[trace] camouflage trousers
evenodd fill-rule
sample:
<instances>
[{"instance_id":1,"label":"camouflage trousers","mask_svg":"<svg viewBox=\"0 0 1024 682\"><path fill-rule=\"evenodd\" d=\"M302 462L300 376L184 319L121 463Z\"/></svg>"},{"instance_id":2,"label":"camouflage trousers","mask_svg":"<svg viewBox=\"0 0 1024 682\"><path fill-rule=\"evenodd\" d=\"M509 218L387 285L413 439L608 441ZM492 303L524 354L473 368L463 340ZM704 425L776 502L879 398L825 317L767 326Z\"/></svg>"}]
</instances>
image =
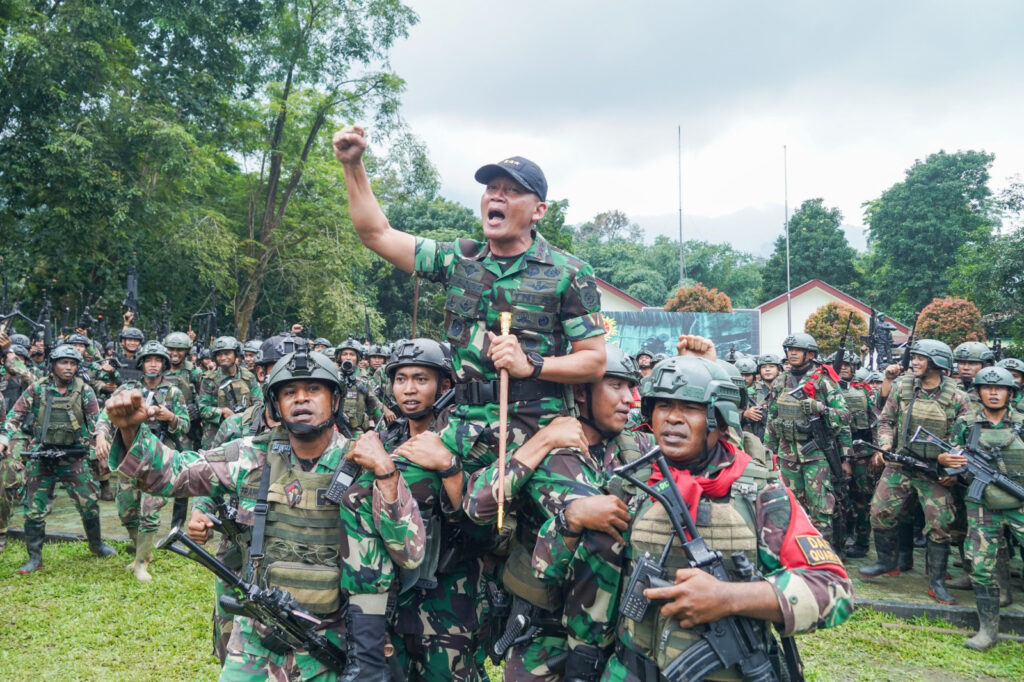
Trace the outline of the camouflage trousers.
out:
<instances>
[{"instance_id":1,"label":"camouflage trousers","mask_svg":"<svg viewBox=\"0 0 1024 682\"><path fill-rule=\"evenodd\" d=\"M565 636L539 636L508 651L505 663L503 679L507 682L557 682L562 681L567 643ZM548 666L554 660L560 661L555 670Z\"/></svg>"},{"instance_id":2,"label":"camouflage trousers","mask_svg":"<svg viewBox=\"0 0 1024 682\"><path fill-rule=\"evenodd\" d=\"M80 457L52 459L27 458L25 462L25 482L23 502L25 521L43 521L48 514L48 492L52 483L61 482L71 498L83 521L99 518L99 487L85 459Z\"/></svg>"},{"instance_id":3,"label":"camouflage trousers","mask_svg":"<svg viewBox=\"0 0 1024 682\"><path fill-rule=\"evenodd\" d=\"M137 529L141 532L154 533L158 531L160 522L160 511L167 502L166 498L145 493L139 490L129 481L119 478L118 489L115 499L117 511L122 525L127 529Z\"/></svg>"},{"instance_id":4,"label":"camouflage trousers","mask_svg":"<svg viewBox=\"0 0 1024 682\"><path fill-rule=\"evenodd\" d=\"M869 468L871 458L858 458L853 461L853 474L849 497L851 503L852 521L849 528L855 538L856 544L863 547L868 546L871 533L870 511L875 482Z\"/></svg>"},{"instance_id":5,"label":"camouflage trousers","mask_svg":"<svg viewBox=\"0 0 1024 682\"><path fill-rule=\"evenodd\" d=\"M904 473L901 467L887 463L882 473L871 502L871 526L877 530L888 530L896 527L902 512L909 499L916 492L924 514L928 537L937 544L948 544L951 540L950 527L954 520L954 510L950 491L936 482L922 477L911 477Z\"/></svg>"},{"instance_id":6,"label":"camouflage trousers","mask_svg":"<svg viewBox=\"0 0 1024 682\"><path fill-rule=\"evenodd\" d=\"M407 682L439 680L445 679L472 682L486 678L486 674L476 661L477 654L482 645L480 607L482 596L482 558L459 562L451 572L437 576L437 586L431 589L414 588L399 596L394 625L396 654L400 668L407 671Z\"/></svg>"},{"instance_id":7,"label":"camouflage trousers","mask_svg":"<svg viewBox=\"0 0 1024 682\"><path fill-rule=\"evenodd\" d=\"M0 460L0 534L6 532L15 506L23 494L24 478L24 466L19 457L8 456Z\"/></svg>"},{"instance_id":8,"label":"camouflage trousers","mask_svg":"<svg viewBox=\"0 0 1024 682\"><path fill-rule=\"evenodd\" d=\"M784 483L792 492L807 512L811 521L825 539L831 541L833 533L833 517L835 513L836 503L830 468L823 456L805 460L801 454L800 459L795 459L790 455L780 456L780 466Z\"/></svg>"},{"instance_id":9,"label":"camouflage trousers","mask_svg":"<svg viewBox=\"0 0 1024 682\"><path fill-rule=\"evenodd\" d=\"M631 672L620 660L614 653L609 659L607 664L600 678L601 682L646 682Z\"/></svg>"},{"instance_id":10,"label":"camouflage trousers","mask_svg":"<svg viewBox=\"0 0 1024 682\"><path fill-rule=\"evenodd\" d=\"M976 586L993 587L1000 546L1005 542L1003 529L1007 528L1024 545L1024 512L1021 508L997 511L989 509L983 504L966 500L966 512L968 523L967 548L973 559L971 579Z\"/></svg>"},{"instance_id":11,"label":"camouflage trousers","mask_svg":"<svg viewBox=\"0 0 1024 682\"><path fill-rule=\"evenodd\" d=\"M618 544L611 536L604 533L587 531L583 535L578 544L566 578L562 622L568 634L568 645L571 649L581 644L603 649L614 643L615 627L618 617L619 595L624 559L624 546Z\"/></svg>"},{"instance_id":12,"label":"camouflage trousers","mask_svg":"<svg viewBox=\"0 0 1024 682\"><path fill-rule=\"evenodd\" d=\"M339 674L328 669L306 652L293 652L285 654L274 654L261 643L261 639L267 632L266 628L245 617L236 617L225 660L219 679L224 682L289 682L299 680L321 682L332 682L338 679ZM340 648L344 649L344 633L334 628L328 628L322 632L329 640Z\"/></svg>"}]
</instances>

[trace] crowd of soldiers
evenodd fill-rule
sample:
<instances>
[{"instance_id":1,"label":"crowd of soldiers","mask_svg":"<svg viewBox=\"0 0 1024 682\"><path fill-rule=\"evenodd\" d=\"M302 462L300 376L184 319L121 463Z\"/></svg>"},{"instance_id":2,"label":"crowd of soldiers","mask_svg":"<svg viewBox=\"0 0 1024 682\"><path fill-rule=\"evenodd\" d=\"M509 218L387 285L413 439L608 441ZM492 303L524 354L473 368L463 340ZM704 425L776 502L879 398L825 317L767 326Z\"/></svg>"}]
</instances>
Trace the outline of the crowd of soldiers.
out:
<instances>
[{"instance_id":1,"label":"crowd of soldiers","mask_svg":"<svg viewBox=\"0 0 1024 682\"><path fill-rule=\"evenodd\" d=\"M204 359L189 332L146 341L129 316L110 356L79 330L48 353L23 336L0 334L10 399L0 440L1 530L17 500L23 501L28 560L19 573L39 571L54 483L63 483L81 514L92 553L113 555L100 536L98 502L113 499L132 541L134 578L147 582L161 506L176 503L166 547L219 567L212 613L215 647L224 680L487 680L484 660L503 661L506 680L677 680L724 674L759 679L803 679L794 635L842 624L853 610L852 584L840 556L865 555L873 526L878 559L873 575L906 569L896 536L914 494L926 511L930 564L943 564L931 586L941 601L955 507L946 488L886 460L879 484L871 477L879 466L862 441L889 451L916 447L904 442L910 429L922 423L943 437L971 439L967 394L948 380L937 342L919 341L911 348L910 374L894 364L874 383L851 353L838 366L816 362L817 344L805 333L786 339L784 360L773 355L721 361L710 339L680 335L676 356L629 355L607 341L591 266L549 245L532 227L546 211L547 181L537 164L518 156L478 169L484 241L439 242L392 230L378 205L362 162L364 132L355 126L335 133L334 151L345 173L352 223L363 244L405 271L442 283L446 289L444 339L402 339L387 345L302 337L299 327L244 346L232 336L216 337ZM1024 529L1019 508L994 511L987 498L967 503L972 574L981 614L984 595L1000 595L992 583L1001 525ZM1016 382L1003 406L980 422L983 442L1002 444ZM836 478L812 432L819 421L840 453L842 475ZM257 594L277 595L278 612L307 625L295 632L253 604ZM974 376L985 410L989 371ZM212 556L201 549L216 530L221 537ZM1024 471L1004 445L1007 468Z\"/></svg>"}]
</instances>

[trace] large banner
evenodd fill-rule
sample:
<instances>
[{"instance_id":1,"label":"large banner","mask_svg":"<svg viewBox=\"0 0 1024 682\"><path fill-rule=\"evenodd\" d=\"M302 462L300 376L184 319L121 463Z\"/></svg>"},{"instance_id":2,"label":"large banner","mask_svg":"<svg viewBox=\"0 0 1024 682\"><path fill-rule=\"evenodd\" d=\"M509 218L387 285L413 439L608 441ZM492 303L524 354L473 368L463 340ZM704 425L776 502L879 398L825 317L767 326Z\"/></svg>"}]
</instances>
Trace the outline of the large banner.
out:
<instances>
[{"instance_id":1,"label":"large banner","mask_svg":"<svg viewBox=\"0 0 1024 682\"><path fill-rule=\"evenodd\" d=\"M759 312L755 310L744 310L731 313L706 313L670 312L654 309L647 309L637 312L603 311L607 332L606 339L631 354L635 354L644 347L655 353L675 354L676 342L680 334L694 334L712 339L715 344L719 357L725 357L731 349L748 354L760 354Z\"/></svg>"}]
</instances>

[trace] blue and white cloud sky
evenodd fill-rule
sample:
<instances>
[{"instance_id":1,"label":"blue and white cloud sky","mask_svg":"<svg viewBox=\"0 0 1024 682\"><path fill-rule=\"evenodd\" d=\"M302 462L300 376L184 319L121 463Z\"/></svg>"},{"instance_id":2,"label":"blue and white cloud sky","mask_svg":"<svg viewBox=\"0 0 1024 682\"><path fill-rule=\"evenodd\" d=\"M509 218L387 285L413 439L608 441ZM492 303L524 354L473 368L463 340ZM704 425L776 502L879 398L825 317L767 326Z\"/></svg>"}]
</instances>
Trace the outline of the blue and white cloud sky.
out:
<instances>
[{"instance_id":1,"label":"blue and white cloud sky","mask_svg":"<svg viewBox=\"0 0 1024 682\"><path fill-rule=\"evenodd\" d=\"M726 242L766 256L783 224L783 145L788 151L788 192L790 212L805 199L820 196L842 210L851 245L864 248L862 204L901 178L913 161L939 150L982 149L996 154L992 186L998 190L1012 174L1024 174L1024 39L1024 3L1016 1L866 0L850 3L812 1L566 0L487 2L480 0L408 0L421 21L393 51L392 66L408 82L402 111L413 132L425 141L443 179L442 195L476 208L481 190L471 178L476 167L517 153L539 162L549 179L549 197L570 199L569 222L579 223L605 210L622 210L644 227L648 235L677 235L677 125L682 125L684 237Z\"/></svg>"}]
</instances>

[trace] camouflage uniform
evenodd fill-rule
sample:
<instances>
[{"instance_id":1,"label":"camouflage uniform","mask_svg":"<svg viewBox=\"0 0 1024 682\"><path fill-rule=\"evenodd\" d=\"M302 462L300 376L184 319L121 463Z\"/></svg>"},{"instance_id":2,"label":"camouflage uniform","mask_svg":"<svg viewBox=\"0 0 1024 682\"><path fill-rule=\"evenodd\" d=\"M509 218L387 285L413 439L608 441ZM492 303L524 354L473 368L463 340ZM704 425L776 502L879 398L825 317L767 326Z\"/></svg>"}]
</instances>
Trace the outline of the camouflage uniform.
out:
<instances>
[{"instance_id":1,"label":"camouflage uniform","mask_svg":"<svg viewBox=\"0 0 1024 682\"><path fill-rule=\"evenodd\" d=\"M372 430L374 425L381 415L381 410L376 398L369 385L357 373L347 376L342 372L342 379L346 387L346 392L344 398L343 410L349 421L349 428L355 434Z\"/></svg>"},{"instance_id":2,"label":"camouflage uniform","mask_svg":"<svg viewBox=\"0 0 1024 682\"><path fill-rule=\"evenodd\" d=\"M908 448L923 460L934 461L939 453L937 447L907 443L918 425L923 425L942 439L947 437L956 418L971 411L969 400L953 379L944 376L939 386L933 391L923 391L920 380L909 374L904 374L892 383L892 389L879 417L878 446L884 449ZM949 490L938 483L922 476L907 474L902 466L887 461L871 502L871 524L874 529L888 530L895 527L907 499L916 491L924 511L929 539L938 544L948 544L950 540L949 526L953 523L954 513ZM912 403L910 424L907 419L907 409Z\"/></svg>"},{"instance_id":3,"label":"camouflage uniform","mask_svg":"<svg viewBox=\"0 0 1024 682\"><path fill-rule=\"evenodd\" d=\"M871 499L874 489L874 484L869 468L873 451L863 446L853 446L854 458L850 494L853 522L850 528L854 536L856 546L862 548L868 547L871 533L870 514ZM859 382L840 382L851 416L851 434L854 440L863 440L870 443L874 442L872 425L874 397L869 385Z\"/></svg>"},{"instance_id":4,"label":"camouflage uniform","mask_svg":"<svg viewBox=\"0 0 1024 682\"><path fill-rule=\"evenodd\" d=\"M5 445L9 445L30 413L33 426L33 436L30 444L22 454L24 458L31 449L44 446L43 423L46 402L50 399L56 402L67 396L71 404L69 408L61 410L55 405L51 414L51 429L58 424L58 411L67 414L63 447L87 449L99 410L95 393L82 379L75 377L67 392L61 394L51 376L37 381L25 390L8 413L0 439ZM25 476L24 509L26 522L42 523L49 512L48 491L55 480L63 484L85 523L99 518L98 495L99 491L97 482L82 456L66 456L55 458L42 458L27 456L25 463Z\"/></svg>"},{"instance_id":5,"label":"camouflage uniform","mask_svg":"<svg viewBox=\"0 0 1024 682\"><path fill-rule=\"evenodd\" d=\"M193 435L201 440L202 426L198 406L200 388L203 372L186 359L178 369L171 368L164 375L165 381L174 384L179 390L189 412L190 422L189 432L181 439L181 446L186 449L198 446L200 442L194 442Z\"/></svg>"},{"instance_id":6,"label":"camouflage uniform","mask_svg":"<svg viewBox=\"0 0 1024 682\"><path fill-rule=\"evenodd\" d=\"M623 548L607 534L585 530L573 549L569 549L555 519L549 518L541 528L533 551L532 564L536 577L547 584L561 586L563 607L561 622L565 629L569 651L584 645L604 650L613 643L618 614L620 585L623 567ZM611 475L614 469L636 459L650 448L652 440L648 434L625 431L592 447L590 454L600 478L592 480L602 494L614 494L629 506L634 504L636 491L632 484ZM592 472L577 464L578 460L568 460L569 469L579 469L566 483L591 479Z\"/></svg>"},{"instance_id":7,"label":"camouflage uniform","mask_svg":"<svg viewBox=\"0 0 1024 682\"><path fill-rule=\"evenodd\" d=\"M710 547L726 554L740 550L749 556L775 590L784 620L780 628L783 637L844 623L853 610L852 585L839 560L810 522L795 497L773 478L773 474L751 459L733 485L729 496L713 499L702 495L698 504L708 512L695 514L698 527ZM656 603L651 605L640 623L621 617L617 630L616 654L609 661L601 680L621 682L638 682L656 679L658 672L700 639L700 629L684 630L675 619L663 617ZM641 495L627 536L629 560L635 561L646 551L659 554L671 531L661 504ZM721 443L711 450L708 464L700 475L709 478L732 464L738 452L731 444ZM673 537L674 549L669 553L666 567L669 577L686 562L678 537ZM735 678L736 672L733 668L713 672L716 678ZM757 628L766 637L771 630L763 622ZM668 485L663 481L654 487Z\"/></svg>"},{"instance_id":8,"label":"camouflage uniform","mask_svg":"<svg viewBox=\"0 0 1024 682\"><path fill-rule=\"evenodd\" d=\"M254 374L244 367L237 367L235 375L230 377L222 368L218 367L204 374L200 384L200 391L198 404L200 417L203 423L203 444L207 447L211 443L223 418L220 408L231 407L237 413L254 404L263 404L262 391Z\"/></svg>"},{"instance_id":9,"label":"camouflage uniform","mask_svg":"<svg viewBox=\"0 0 1024 682\"><path fill-rule=\"evenodd\" d=\"M219 448L203 452L177 451L162 445L144 424L127 452L120 438L113 443L110 456L111 466L149 492L169 496L202 496L236 494L239 500L239 522L251 526L264 467L270 464L266 556L255 577L261 585L276 585L288 590L302 606L325 620L325 636L340 646L343 627L342 608L346 597L351 601L364 594L383 602L395 576L395 564L414 569L422 559L425 532L420 514L407 486L400 481L398 497L392 504L384 501L375 485L373 473L364 472L349 489L338 507L316 494L327 484L347 452L351 443L336 433L310 472L303 471L282 428L231 442ZM304 679L333 680L337 677L305 652L294 652L284 655L272 653L260 642L267 629L248 618L238 617L231 637L228 658L220 676L224 680ZM340 537L328 532L303 535L304 524L295 526L285 519L300 510L321 520L312 527L324 528L324 521L337 518ZM311 570L298 577L286 569L298 561L325 578L309 580ZM296 535L305 537L310 546L294 544ZM292 494L299 496L293 508L287 498Z\"/></svg>"},{"instance_id":10,"label":"camouflage uniform","mask_svg":"<svg viewBox=\"0 0 1024 682\"><path fill-rule=\"evenodd\" d=\"M135 487L132 481L121 478L115 500L121 524L131 532L155 533L159 528L160 520L160 511L166 503L166 498L145 493ZM167 430L166 423L149 420L150 428L156 433L161 433L161 442L171 447L177 445L189 430L190 422L181 392L172 384L163 381L156 389L150 389L141 381L130 381L120 385L113 395L128 390L139 390L146 401L152 400L152 405L165 405L177 418L177 422L173 430ZM96 431L110 440L112 428L105 411L97 419Z\"/></svg>"},{"instance_id":11,"label":"camouflage uniform","mask_svg":"<svg viewBox=\"0 0 1024 682\"><path fill-rule=\"evenodd\" d=\"M493 461L495 455L496 423L498 417L497 390L474 395L474 389L497 386L498 373L486 356L489 348L488 331L499 333L499 311L513 312L512 330L525 352L555 357L569 353L569 343L604 334L599 295L591 266L552 246L534 230L532 245L511 263L503 263L491 254L488 244L467 239L444 243L417 237L415 251L415 271L429 280L442 283L447 289L444 326L446 340L451 343L455 376L458 384L474 383L470 387L458 386L457 405L441 438L447 448L462 458L468 474ZM541 427L560 414L568 414L574 409L569 386L542 381L523 385L535 387L535 395L509 401L508 452L512 452ZM515 395L517 380L510 380L510 394Z\"/></svg>"},{"instance_id":12,"label":"camouflage uniform","mask_svg":"<svg viewBox=\"0 0 1024 682\"><path fill-rule=\"evenodd\" d=\"M768 413L766 448L778 454L784 482L793 491L823 537L832 542L832 528L836 502L830 468L823 452L813 443L803 401L788 394L797 387L803 387L807 399L822 403L825 407L822 417L838 441L843 459L852 459L852 440L849 427L850 416L843 394L838 385L830 376L826 366L821 366L798 376L790 370L782 372L773 382Z\"/></svg>"},{"instance_id":13,"label":"camouflage uniform","mask_svg":"<svg viewBox=\"0 0 1024 682\"><path fill-rule=\"evenodd\" d=\"M771 393L771 386L758 377L752 385L746 388L748 398L747 402L749 406L761 406L763 409L763 413L766 413ZM765 414L765 418L760 421L753 421L745 417L742 418L742 424L743 430L754 435L759 439L764 440L767 424L767 414Z\"/></svg>"}]
</instances>

